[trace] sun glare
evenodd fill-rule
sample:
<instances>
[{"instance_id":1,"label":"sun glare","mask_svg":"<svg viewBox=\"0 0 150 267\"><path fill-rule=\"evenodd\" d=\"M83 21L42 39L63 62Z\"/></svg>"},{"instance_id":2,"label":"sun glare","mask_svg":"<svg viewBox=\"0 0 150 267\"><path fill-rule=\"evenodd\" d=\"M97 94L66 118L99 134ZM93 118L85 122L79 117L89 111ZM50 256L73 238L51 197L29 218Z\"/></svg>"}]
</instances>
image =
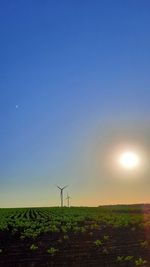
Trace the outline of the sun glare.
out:
<instances>
[{"instance_id":1,"label":"sun glare","mask_svg":"<svg viewBox=\"0 0 150 267\"><path fill-rule=\"evenodd\" d=\"M133 169L137 167L138 167L140 161L139 157L136 153L131 151L127 151L127 152L122 153L120 157L119 158L119 162L121 165L123 167L127 169Z\"/></svg>"}]
</instances>

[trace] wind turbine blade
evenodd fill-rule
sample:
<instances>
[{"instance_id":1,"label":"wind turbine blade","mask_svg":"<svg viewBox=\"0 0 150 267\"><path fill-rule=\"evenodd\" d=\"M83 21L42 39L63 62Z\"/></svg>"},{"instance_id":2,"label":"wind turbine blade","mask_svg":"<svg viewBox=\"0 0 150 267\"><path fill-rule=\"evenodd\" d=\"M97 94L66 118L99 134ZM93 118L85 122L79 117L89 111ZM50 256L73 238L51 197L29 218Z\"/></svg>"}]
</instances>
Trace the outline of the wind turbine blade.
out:
<instances>
[{"instance_id":1,"label":"wind turbine blade","mask_svg":"<svg viewBox=\"0 0 150 267\"><path fill-rule=\"evenodd\" d=\"M61 188L57 185L55 186L61 190L63 188Z\"/></svg>"},{"instance_id":2,"label":"wind turbine blade","mask_svg":"<svg viewBox=\"0 0 150 267\"><path fill-rule=\"evenodd\" d=\"M69 186L67 185L62 188L63 189L64 189Z\"/></svg>"}]
</instances>

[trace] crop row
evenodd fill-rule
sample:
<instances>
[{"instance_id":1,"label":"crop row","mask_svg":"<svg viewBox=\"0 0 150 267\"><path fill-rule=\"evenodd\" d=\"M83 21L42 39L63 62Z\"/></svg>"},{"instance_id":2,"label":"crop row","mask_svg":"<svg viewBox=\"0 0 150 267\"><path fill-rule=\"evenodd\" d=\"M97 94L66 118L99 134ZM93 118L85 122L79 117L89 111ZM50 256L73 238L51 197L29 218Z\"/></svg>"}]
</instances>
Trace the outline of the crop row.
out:
<instances>
[{"instance_id":1,"label":"crop row","mask_svg":"<svg viewBox=\"0 0 150 267\"><path fill-rule=\"evenodd\" d=\"M34 232L34 236L36 236L43 232L61 232L59 231L67 232L71 230L77 232L84 231L88 228L89 229L99 229L101 225L105 226L121 227L125 227L129 226L134 228L135 227L150 227L150 214L144 214L137 212L138 213L133 213L129 210L124 209L120 212L106 208L105 209L100 207L98 208L59 208L31 208L9 209L0 209L0 230L2 231L11 229L14 232L21 231L22 235L29 236Z\"/></svg>"}]
</instances>

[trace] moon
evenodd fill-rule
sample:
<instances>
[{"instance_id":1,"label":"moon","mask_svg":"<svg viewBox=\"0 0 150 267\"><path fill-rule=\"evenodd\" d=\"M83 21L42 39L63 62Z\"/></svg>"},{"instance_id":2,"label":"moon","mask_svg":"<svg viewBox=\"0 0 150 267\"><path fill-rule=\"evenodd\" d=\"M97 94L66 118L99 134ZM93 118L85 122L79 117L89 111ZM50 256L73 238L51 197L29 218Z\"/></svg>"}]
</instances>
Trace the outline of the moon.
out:
<instances>
[{"instance_id":1,"label":"moon","mask_svg":"<svg viewBox=\"0 0 150 267\"><path fill-rule=\"evenodd\" d=\"M119 158L119 162L122 167L126 169L134 169L138 167L140 163L140 158L136 152L130 151L126 151L122 153Z\"/></svg>"}]
</instances>

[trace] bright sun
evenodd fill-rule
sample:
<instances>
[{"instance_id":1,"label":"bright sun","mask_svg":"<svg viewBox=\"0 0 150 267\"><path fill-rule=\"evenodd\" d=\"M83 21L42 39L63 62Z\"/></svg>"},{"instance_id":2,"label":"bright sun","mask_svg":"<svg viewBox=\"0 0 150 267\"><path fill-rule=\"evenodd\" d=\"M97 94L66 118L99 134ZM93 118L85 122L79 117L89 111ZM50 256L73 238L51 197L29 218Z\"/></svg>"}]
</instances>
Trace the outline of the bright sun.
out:
<instances>
[{"instance_id":1,"label":"bright sun","mask_svg":"<svg viewBox=\"0 0 150 267\"><path fill-rule=\"evenodd\" d=\"M138 167L140 160L138 155L134 152L130 151L125 151L127 152L122 153L119 158L119 162L121 165L123 167L127 169L136 169L134 168Z\"/></svg>"}]
</instances>

